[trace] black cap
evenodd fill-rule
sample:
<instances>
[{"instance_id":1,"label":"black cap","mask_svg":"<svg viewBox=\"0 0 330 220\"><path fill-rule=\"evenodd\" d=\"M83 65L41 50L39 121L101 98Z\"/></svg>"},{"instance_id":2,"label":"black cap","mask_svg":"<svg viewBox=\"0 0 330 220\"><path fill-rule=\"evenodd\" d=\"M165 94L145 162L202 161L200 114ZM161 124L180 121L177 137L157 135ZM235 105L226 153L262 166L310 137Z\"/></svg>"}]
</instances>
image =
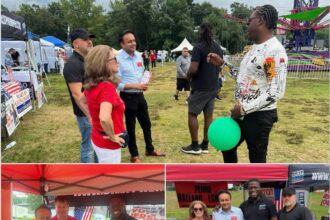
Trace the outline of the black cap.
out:
<instances>
[{"instance_id":1,"label":"black cap","mask_svg":"<svg viewBox=\"0 0 330 220\"><path fill-rule=\"evenodd\" d=\"M288 187L289 188L284 188L282 192L282 195L295 195L296 194L296 190L294 188Z\"/></svg>"},{"instance_id":2,"label":"black cap","mask_svg":"<svg viewBox=\"0 0 330 220\"><path fill-rule=\"evenodd\" d=\"M95 35L91 34L83 28L79 28L77 29L76 29L70 34L71 42L75 41L74 40L79 38L84 39L95 38Z\"/></svg>"}]
</instances>

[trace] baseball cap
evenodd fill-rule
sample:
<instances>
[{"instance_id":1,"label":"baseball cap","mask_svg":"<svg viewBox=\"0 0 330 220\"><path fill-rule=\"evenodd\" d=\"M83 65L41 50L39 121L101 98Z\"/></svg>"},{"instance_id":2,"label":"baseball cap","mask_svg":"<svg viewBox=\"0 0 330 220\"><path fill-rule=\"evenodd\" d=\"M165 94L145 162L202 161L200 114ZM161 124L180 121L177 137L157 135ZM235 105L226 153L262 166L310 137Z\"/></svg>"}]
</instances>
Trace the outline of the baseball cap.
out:
<instances>
[{"instance_id":1,"label":"baseball cap","mask_svg":"<svg viewBox=\"0 0 330 220\"><path fill-rule=\"evenodd\" d=\"M282 192L282 195L295 195L296 194L296 190L294 188L288 187L289 188L284 188Z\"/></svg>"},{"instance_id":2,"label":"baseball cap","mask_svg":"<svg viewBox=\"0 0 330 220\"><path fill-rule=\"evenodd\" d=\"M70 35L71 41L72 42L76 39L80 38L82 39L95 38L95 35L90 33L86 30L83 28L77 28L79 29L75 29Z\"/></svg>"}]
</instances>

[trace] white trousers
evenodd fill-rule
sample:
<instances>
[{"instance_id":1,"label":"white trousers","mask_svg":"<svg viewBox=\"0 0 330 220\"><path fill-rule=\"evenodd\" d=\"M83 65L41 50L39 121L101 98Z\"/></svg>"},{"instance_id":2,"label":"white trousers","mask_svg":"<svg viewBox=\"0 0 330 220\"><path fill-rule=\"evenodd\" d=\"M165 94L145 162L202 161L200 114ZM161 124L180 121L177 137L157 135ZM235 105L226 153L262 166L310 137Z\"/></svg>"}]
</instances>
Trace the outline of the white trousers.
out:
<instances>
[{"instance_id":1,"label":"white trousers","mask_svg":"<svg viewBox=\"0 0 330 220\"><path fill-rule=\"evenodd\" d=\"M97 146L91 141L92 143L93 148L98 158L98 162L101 163L121 163L121 148L113 150L109 149L101 148Z\"/></svg>"}]
</instances>

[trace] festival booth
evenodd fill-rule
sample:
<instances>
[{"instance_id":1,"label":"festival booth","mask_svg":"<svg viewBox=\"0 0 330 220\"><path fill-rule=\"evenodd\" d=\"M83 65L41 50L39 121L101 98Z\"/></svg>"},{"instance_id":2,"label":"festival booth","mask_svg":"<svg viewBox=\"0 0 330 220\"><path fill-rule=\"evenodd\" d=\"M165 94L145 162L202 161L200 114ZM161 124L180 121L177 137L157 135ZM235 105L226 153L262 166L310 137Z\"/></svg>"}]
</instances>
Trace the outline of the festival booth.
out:
<instances>
[{"instance_id":1,"label":"festival booth","mask_svg":"<svg viewBox=\"0 0 330 220\"><path fill-rule=\"evenodd\" d=\"M181 52L184 47L187 47L189 51L192 51L193 47L190 43L185 37L184 39L180 44L179 46L172 50L171 49L171 53L176 52Z\"/></svg>"},{"instance_id":2,"label":"festival booth","mask_svg":"<svg viewBox=\"0 0 330 220\"><path fill-rule=\"evenodd\" d=\"M231 165L223 164L181 164L179 165L171 164L166 165L166 182L174 182L178 201L179 203L179 207L188 207L191 202L195 200L201 200L209 207L215 207L218 203L217 193L221 190L227 190L228 184L242 184L251 179L256 178L260 180L263 193L268 197L272 199L276 205L277 209L281 209L281 188L284 188L287 180L288 180L288 166L283 165L236 164ZM247 193L243 193L244 201Z\"/></svg>"},{"instance_id":3,"label":"festival booth","mask_svg":"<svg viewBox=\"0 0 330 220\"><path fill-rule=\"evenodd\" d=\"M102 164L70 164L70 166L63 164L2 164L1 171L1 180L2 184L1 195L2 209L7 211L1 213L1 219L6 220L11 220L12 191L16 191L44 196L43 197L45 203L51 206L54 200L54 196L67 196L70 206L108 206L110 197L117 195L121 196L125 199L126 205L153 204L164 205L164 165L156 164L143 164L139 165L127 164L101 165ZM131 215L138 216L137 210L131 210ZM149 213L150 217L155 214ZM144 213L145 216L149 215Z\"/></svg>"},{"instance_id":4,"label":"festival booth","mask_svg":"<svg viewBox=\"0 0 330 220\"><path fill-rule=\"evenodd\" d=\"M42 37L43 40L53 43L55 45L53 46L62 47L65 45L65 42L53 36L45 36L47 37Z\"/></svg>"},{"instance_id":5,"label":"festival booth","mask_svg":"<svg viewBox=\"0 0 330 220\"><path fill-rule=\"evenodd\" d=\"M298 164L296 165L289 165L289 175L288 186L291 187L296 188L296 192L297 198L298 203L305 206L309 206L309 192L313 192L317 190L324 190L324 195L322 201L319 203L323 206L329 206L329 195L330 165L320 164Z\"/></svg>"},{"instance_id":6,"label":"festival booth","mask_svg":"<svg viewBox=\"0 0 330 220\"><path fill-rule=\"evenodd\" d=\"M1 125L2 137L12 134L19 124L19 118L25 114L32 109L32 103L29 88L25 87L14 77L17 73L15 68L6 68L4 64L4 58L1 64ZM27 40L27 36L25 23L23 18L16 16L5 11L2 11L1 18L2 21L1 26L1 41L7 41L14 40L23 42L26 44ZM28 72L27 77L25 77L27 81L31 82L31 76ZM2 43L1 48L3 49L4 47Z\"/></svg>"}]
</instances>

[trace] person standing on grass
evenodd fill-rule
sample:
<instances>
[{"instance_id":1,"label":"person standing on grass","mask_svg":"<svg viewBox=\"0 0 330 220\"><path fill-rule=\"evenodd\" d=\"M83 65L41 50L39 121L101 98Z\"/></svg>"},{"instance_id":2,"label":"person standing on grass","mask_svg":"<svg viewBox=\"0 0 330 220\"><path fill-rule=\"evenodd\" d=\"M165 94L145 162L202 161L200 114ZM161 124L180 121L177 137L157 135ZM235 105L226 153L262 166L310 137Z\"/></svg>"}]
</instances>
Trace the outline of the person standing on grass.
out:
<instances>
[{"instance_id":1,"label":"person standing on grass","mask_svg":"<svg viewBox=\"0 0 330 220\"><path fill-rule=\"evenodd\" d=\"M191 80L191 92L188 101L188 123L191 139L191 144L185 147L182 147L181 150L183 153L194 154L208 153L208 129L213 119L214 101L219 88L218 79L220 68L207 62L207 55L211 52L221 57L223 53L219 45L213 40L212 27L210 24L204 23L200 26L199 33L199 40L192 52L191 64L187 76L188 80ZM198 130L199 126L197 116L203 111L204 117L204 132L203 141L199 146L198 139Z\"/></svg>"},{"instance_id":2,"label":"person standing on grass","mask_svg":"<svg viewBox=\"0 0 330 220\"><path fill-rule=\"evenodd\" d=\"M121 146L125 144L125 140L120 136L125 132L124 121L123 119L125 107L124 103L116 92L116 87L119 82L119 78L116 73L118 72L118 64L114 53L111 47L104 45L99 45L91 49L85 59L85 74L84 95L81 100L83 105L87 103L92 120L92 134L91 132L92 145L100 163L121 163Z\"/></svg>"},{"instance_id":3,"label":"person standing on grass","mask_svg":"<svg viewBox=\"0 0 330 220\"><path fill-rule=\"evenodd\" d=\"M84 73L84 59L93 46L92 40L95 36L89 33L84 29L80 28L73 31L70 35L73 49L74 50L72 56L68 60L64 67L64 76L69 92L73 108L74 113L76 117L82 140L81 139L80 152L80 163L91 163L95 162L94 157L94 152L91 143L90 137L91 133L90 116L87 106L80 104L80 100L83 95L83 91Z\"/></svg>"},{"instance_id":4,"label":"person standing on grass","mask_svg":"<svg viewBox=\"0 0 330 220\"><path fill-rule=\"evenodd\" d=\"M222 190L218 193L219 204L220 205L216 207L212 214L212 220L222 220L227 219L244 220L243 214L241 209L236 207L232 206L232 199L230 191Z\"/></svg>"},{"instance_id":5,"label":"person standing on grass","mask_svg":"<svg viewBox=\"0 0 330 220\"><path fill-rule=\"evenodd\" d=\"M152 65L152 68L155 68L156 66L156 58L157 60L156 55L153 50L150 50L150 56L149 54L150 61Z\"/></svg>"},{"instance_id":6,"label":"person standing on grass","mask_svg":"<svg viewBox=\"0 0 330 220\"><path fill-rule=\"evenodd\" d=\"M56 215L51 218L51 220L77 220L77 219L73 217L68 214L69 212L69 203L68 199L64 196L57 196L55 199L55 209Z\"/></svg>"},{"instance_id":7,"label":"person standing on grass","mask_svg":"<svg viewBox=\"0 0 330 220\"><path fill-rule=\"evenodd\" d=\"M245 220L278 220L276 209L275 205L274 205L273 201L268 198L262 193L259 180L255 179L252 179L248 181L248 186L247 184L248 190L249 198L240 205L240 209L242 210L244 217Z\"/></svg>"},{"instance_id":8,"label":"person standing on grass","mask_svg":"<svg viewBox=\"0 0 330 220\"><path fill-rule=\"evenodd\" d=\"M142 53L143 62L145 69L145 71L149 71L149 54L147 50L144 50L143 55Z\"/></svg>"},{"instance_id":9,"label":"person standing on grass","mask_svg":"<svg viewBox=\"0 0 330 220\"><path fill-rule=\"evenodd\" d=\"M290 188L287 188L283 189L282 194L282 198L284 206L279 212L279 220L314 220L312 214L308 208L297 204L296 194L296 190L293 188L288 187Z\"/></svg>"},{"instance_id":10,"label":"person standing on grass","mask_svg":"<svg viewBox=\"0 0 330 220\"><path fill-rule=\"evenodd\" d=\"M238 163L237 149L245 139L249 152L249 159L251 163L266 163L267 152L268 148L269 136L274 123L278 121L277 108L277 101L283 97L285 92L288 58L285 49L273 34L276 28L278 17L278 13L274 7L270 5L264 5L255 9L248 20L248 37L256 43L251 48L245 55L240 65L235 92L236 103L231 110L231 115L239 124L241 131L241 138L239 142L233 149L221 152L225 163ZM218 55L210 53L208 57L209 62L218 65L223 65L224 61Z\"/></svg>"},{"instance_id":11,"label":"person standing on grass","mask_svg":"<svg viewBox=\"0 0 330 220\"><path fill-rule=\"evenodd\" d=\"M152 156L156 157L165 156L165 154L155 149L152 143L151 127L151 123L148 110L148 105L143 93L148 89L148 84L142 84L141 82L144 71L142 56L136 51L136 42L134 33L131 31L124 31L119 38L119 42L122 48L118 53L117 58L119 65L119 70L118 75L121 77L121 81L118 85L118 90L120 90L120 96L125 104L125 112L126 126L129 137L128 147L131 155L130 161L133 163L141 163L137 146L135 130L136 119L138 119L142 129L146 146L145 156Z\"/></svg>"},{"instance_id":12,"label":"person standing on grass","mask_svg":"<svg viewBox=\"0 0 330 220\"><path fill-rule=\"evenodd\" d=\"M187 79L187 74L190 66L191 60L191 59L188 48L186 47L184 47L182 51L182 55L178 57L176 61L177 72L176 79L177 77L176 88L176 92L174 96L175 100L179 100L178 98L179 92L183 90L186 92L187 98L189 97L190 85L188 80Z\"/></svg>"}]
</instances>

